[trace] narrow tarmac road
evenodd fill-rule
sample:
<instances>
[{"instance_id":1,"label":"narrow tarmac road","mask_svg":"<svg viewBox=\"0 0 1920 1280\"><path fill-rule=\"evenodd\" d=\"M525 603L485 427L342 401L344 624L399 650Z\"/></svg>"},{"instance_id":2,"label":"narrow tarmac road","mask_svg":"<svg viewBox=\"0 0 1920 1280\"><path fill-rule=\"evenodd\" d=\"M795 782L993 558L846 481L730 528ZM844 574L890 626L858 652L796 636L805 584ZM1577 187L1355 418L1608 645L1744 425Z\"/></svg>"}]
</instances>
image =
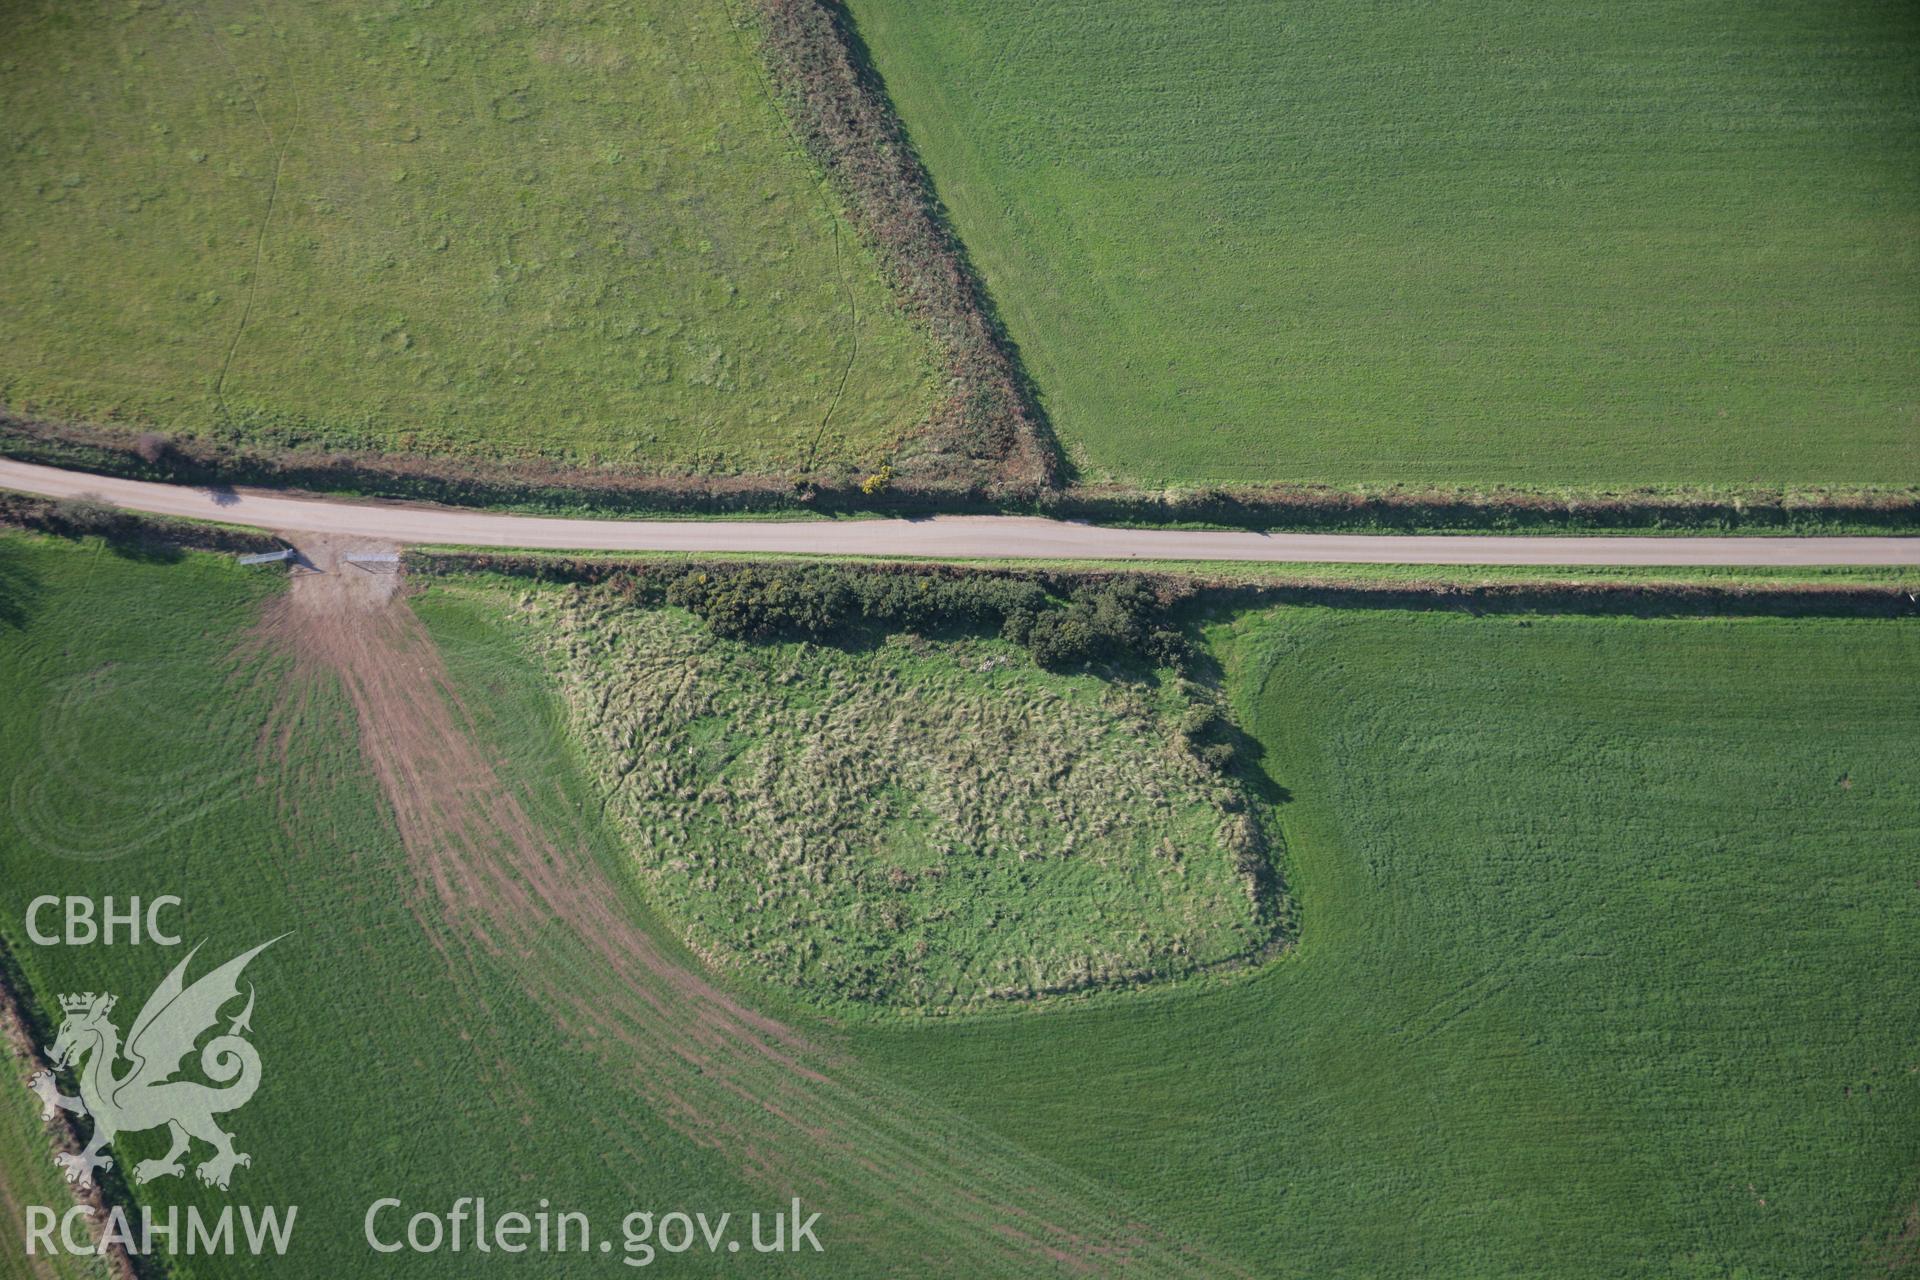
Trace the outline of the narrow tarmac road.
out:
<instances>
[{"instance_id":1,"label":"narrow tarmac road","mask_svg":"<svg viewBox=\"0 0 1920 1280\"><path fill-rule=\"evenodd\" d=\"M1920 566L1920 537L1583 537L1356 535L1111 528L1029 517L983 516L773 522L564 519L396 503L291 497L261 489L213 490L107 477L0 459L0 487L50 497L93 497L136 512L224 521L284 533L318 533L399 543L569 550L782 553L914 557L1367 563L1378 564L1597 566Z\"/></svg>"}]
</instances>

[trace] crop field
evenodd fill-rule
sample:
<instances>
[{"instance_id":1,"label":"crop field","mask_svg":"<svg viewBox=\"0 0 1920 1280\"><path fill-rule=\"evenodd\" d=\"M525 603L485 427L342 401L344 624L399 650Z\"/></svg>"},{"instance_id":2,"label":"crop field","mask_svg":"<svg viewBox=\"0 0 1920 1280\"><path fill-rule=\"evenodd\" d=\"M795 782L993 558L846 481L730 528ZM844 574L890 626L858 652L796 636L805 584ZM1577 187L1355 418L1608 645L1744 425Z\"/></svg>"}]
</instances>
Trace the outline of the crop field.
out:
<instances>
[{"instance_id":1,"label":"crop field","mask_svg":"<svg viewBox=\"0 0 1920 1280\"><path fill-rule=\"evenodd\" d=\"M1556 487L1913 484L1920 479L1920 252L1920 11L1900 0L1844 5L1645 0L1596 7L1518 3L1266 4L852 0L860 31L1082 477L1158 486L1274 482Z\"/></svg>"},{"instance_id":2,"label":"crop field","mask_svg":"<svg viewBox=\"0 0 1920 1280\"><path fill-rule=\"evenodd\" d=\"M182 894L182 932L219 959L289 929L250 969L266 1083L231 1126L252 1153L244 1199L301 1205L295 1253L306 1274L388 1274L397 1262L365 1249L360 1216L377 1195L444 1209L456 1195L551 1198L611 1233L629 1208L763 1209L797 1194L825 1214L826 1256L755 1257L766 1274L893 1275L907 1256L942 1274L1029 1275L1049 1248L1127 1259L1149 1275L1851 1275L1902 1257L1899 1233L1920 1200L1910 1141L1920 1122L1920 1016L1907 991L1920 917L1909 854L1920 804L1920 632L1904 621L1522 617L1294 607L1211 616L1202 637L1258 767L1294 909L1292 948L1252 966L935 1018L865 1018L780 969L779 895L757 921L715 858L713 917L687 920L635 799L607 785L610 758L640 774L689 744L689 768L727 760L688 808L688 854L721 851L713 815L730 814L753 839L739 865L807 837L822 813L892 825L909 796L872 796L859 769L825 774L816 807L781 826L767 799L793 764L747 762L723 720L787 743L809 716L832 719L831 739L930 755L957 731L996 751L976 763L938 755L959 786L1016 790L1028 764L978 703L989 691L1085 730L1059 762L1137 797L1146 771L1191 821L1219 804L1144 727L1130 746L1103 736L1131 697L1173 716L1172 691L1048 673L978 637L892 637L844 649L715 641L674 611L613 613L602 599L480 575L440 577L409 600L366 609L213 557L150 558L18 535L0 539L1 932L38 1005L65 991L107 988L137 1001L179 954L159 947L34 947L22 937L22 905L34 893ZM1126 908L1155 864L1116 835L1167 819L1111 801L1102 881L1031 863L1034 891L976 876L1031 947L1094 936L1090 907ZM962 903L908 904L959 982L992 973L993 948L930 917ZM2 1186L45 1157L31 1124L0 1125ZM670 649L688 672L677 706L617 671L657 671ZM981 838L998 859L1072 824L1029 814L1030 825ZM142 1187L142 1200L216 1208L222 1197L187 1179ZM750 930L708 961L680 943L738 914ZM1225 880L1189 831L1190 904ZM407 1272L469 1274L472 1254L400 1257ZM646 718L668 752L593 740ZM847 851L856 873L919 847L897 839ZM1014 914L1045 898L1069 909L1052 933ZM176 1259L180 1276L239 1274L240 1260ZM815 940L886 949L883 936L820 928ZM605 1272L601 1256L566 1255L541 1273ZM149 1132L120 1139L128 1166L163 1145ZM697 1249L673 1270L734 1274ZM588 688L604 691L603 720L582 719Z\"/></svg>"},{"instance_id":3,"label":"crop field","mask_svg":"<svg viewBox=\"0 0 1920 1280\"><path fill-rule=\"evenodd\" d=\"M361 1216L372 1199L389 1194L444 1208L458 1194L518 1195L523 1169L542 1170L540 1193L614 1225L631 1205L702 1201L743 1207L765 1205L718 1162L646 1115L624 1112L573 1059L549 1009L520 996L512 965L422 916L422 892L374 779L360 758L349 705L337 689L305 684L251 636L268 580L204 556L165 566L15 537L0 539L8 613L0 623L0 774L8 785L7 824L0 838L1 931L36 995L107 988L135 1007L180 955L157 947L36 947L20 936L26 901L37 893L181 895L184 939L205 942L195 972L289 929L248 971L259 992L253 1024L265 1067L260 1095L228 1121L254 1159L233 1184L248 1203L300 1205L292 1259L304 1274L388 1274L361 1239ZM565 758L542 733L542 695L534 671L464 645L466 669L479 674L541 771L530 777L552 811L572 810ZM144 1187L147 1201L217 1210L226 1198L188 1178ZM244 1258L174 1260L175 1275L243 1274ZM145 1132L115 1144L125 1167L164 1150L165 1135ZM469 1274L458 1255L411 1258L420 1274ZM617 1133L589 1146L582 1116L617 1117Z\"/></svg>"},{"instance_id":4,"label":"crop field","mask_svg":"<svg viewBox=\"0 0 1920 1280\"><path fill-rule=\"evenodd\" d=\"M0 34L0 402L17 409L258 445L554 460L660 473L871 469L932 404L928 340L906 323L768 96L751 40L724 4L477 3L368 7L50 1L8 5Z\"/></svg>"},{"instance_id":5,"label":"crop field","mask_svg":"<svg viewBox=\"0 0 1920 1280\"><path fill-rule=\"evenodd\" d=\"M201 555L166 564L14 535L0 539L1 772L9 791L0 855L0 929L38 1003L72 990L112 990L135 1002L179 956L154 947L35 947L23 938L24 904L37 893L182 895L184 933L220 959L290 929L248 972L260 991L253 1024L266 1069L260 1094L232 1123L255 1162L235 1175L250 1203L300 1205L293 1258L303 1274L470 1274L472 1254L375 1256L360 1236L365 1208L380 1195L443 1211L460 1194L579 1210L617 1246L629 1210L750 1213L785 1205L793 1194L823 1214L828 1255L753 1256L756 1274L891 1275L908 1255L977 1275L1030 1275L1036 1251L1069 1246L1123 1250L1160 1275L1218 1274L1190 1239L1159 1234L1128 1201L851 1059L833 1026L765 989L723 989L654 919L599 805L565 707L506 588L449 583L381 622L302 631L299 601L270 594L271 578ZM224 1198L188 1179L145 1185L144 1202L217 1210ZM244 1258L173 1260L180 1276L252 1274ZM598 1252L547 1257L541 1274L606 1274ZM114 1148L126 1165L161 1153L161 1136L123 1135ZM679 1271L733 1275L725 1254L677 1256ZM6 1169L46 1157L8 1149Z\"/></svg>"},{"instance_id":6,"label":"crop field","mask_svg":"<svg viewBox=\"0 0 1920 1280\"><path fill-rule=\"evenodd\" d=\"M1219 622L1214 631L1247 729L1266 747L1265 768L1291 798L1279 806L1301 934L1295 951L1245 982L1046 1018L864 1031L860 1049L910 1082L1131 1195L1267 1275L1842 1276L1884 1273L1920 1197L1911 1139L1920 1128L1920 1010L1909 997L1920 910L1912 858L1920 800L1920 629L1904 622L1632 620L1286 609Z\"/></svg>"}]
</instances>

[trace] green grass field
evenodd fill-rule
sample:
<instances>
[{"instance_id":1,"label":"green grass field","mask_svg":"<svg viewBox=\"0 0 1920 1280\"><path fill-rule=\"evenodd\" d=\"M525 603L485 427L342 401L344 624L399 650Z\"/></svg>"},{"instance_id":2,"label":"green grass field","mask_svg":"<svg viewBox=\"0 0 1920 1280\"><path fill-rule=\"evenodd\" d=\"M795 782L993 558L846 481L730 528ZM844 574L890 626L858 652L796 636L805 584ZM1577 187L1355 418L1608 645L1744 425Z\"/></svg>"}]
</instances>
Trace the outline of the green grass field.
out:
<instances>
[{"instance_id":1,"label":"green grass field","mask_svg":"<svg viewBox=\"0 0 1920 1280\"><path fill-rule=\"evenodd\" d=\"M525 455L651 471L783 472L806 464L871 468L932 403L927 343L901 316L768 98L749 33L735 28L726 6L465 3L356 9L319 5L87 3L10 4L0 25L0 402L16 408L263 444L517 458Z\"/></svg>"},{"instance_id":2,"label":"green grass field","mask_svg":"<svg viewBox=\"0 0 1920 1280\"><path fill-rule=\"evenodd\" d=\"M1920 255L1920 11L1900 0L1847 5L1646 0L1600 7L1501 3L1240 5L1166 0L1069 2L852 0L860 30L1082 476L1154 485L1292 481L1555 487L1920 483Z\"/></svg>"},{"instance_id":3,"label":"green grass field","mask_svg":"<svg viewBox=\"0 0 1920 1280\"><path fill-rule=\"evenodd\" d=\"M253 1024L265 1066L260 1094L228 1123L255 1158L226 1197L187 1178L148 1185L141 1198L158 1206L196 1204L209 1213L228 1202L300 1205L292 1262L297 1275L392 1274L361 1239L361 1217L371 1200L387 1194L443 1210L459 1194L518 1199L537 1170L537 1194L588 1212L610 1231L630 1207L760 1207L767 1203L720 1162L621 1099L618 1082L588 1073L546 1007L521 993L514 961L474 947L449 923L419 916L422 892L359 751L346 702L334 689L284 699L274 657L238 657L273 577L200 555L172 565L128 561L104 549L0 537L0 709L0 775L8 787L0 845L0 931L40 1001L73 990L114 990L133 1008L181 956L174 948L33 947L23 936L24 905L38 893L180 895L186 942L205 941L195 972L284 931L293 931L247 970L259 993ZM572 770L556 701L500 634L453 615L443 628L467 675L484 686L517 751L515 784L537 789L540 814L577 823L582 776ZM250 1259L174 1259L174 1276L252 1274ZM471 1275L472 1253L406 1258L420 1274ZM164 1134L142 1133L116 1143L124 1168L165 1148ZM9 1253L18 1248L18 1222L0 1228Z\"/></svg>"},{"instance_id":4,"label":"green grass field","mask_svg":"<svg viewBox=\"0 0 1920 1280\"><path fill-rule=\"evenodd\" d=\"M1249 730L1267 747L1266 769L1292 796L1280 809L1302 932L1297 950L1247 983L1077 1014L862 1036L862 1051L914 1084L1168 1213L1266 1275L1843 1277L1864 1273L1920 1195L1911 1139L1920 1128L1920 1011L1908 996L1920 905L1912 858L1919 804L1920 630L1904 623L1535 619L1296 609L1224 622L1215 633Z\"/></svg>"},{"instance_id":5,"label":"green grass field","mask_svg":"<svg viewBox=\"0 0 1920 1280\"><path fill-rule=\"evenodd\" d=\"M292 929L247 971L259 994L252 1025L267 1069L260 1094L230 1121L255 1163L238 1172L231 1198L182 1180L148 1184L137 1194L150 1205L299 1204L296 1275L472 1274L475 1254L374 1255L361 1239L365 1208L384 1194L442 1212L461 1194L530 1211L536 1196L584 1213L619 1252L537 1258L539 1274L605 1274L624 1254L619 1226L630 1210L729 1212L769 1211L795 1193L822 1212L826 1254L749 1255L754 1275L895 1276L904 1257L953 1274L1031 1275L1002 1211L1045 1215L1071 1241L1125 1236L1149 1262L1168 1246L1138 1244L1139 1208L943 1105L904 1089L848 1054L838 1028L764 988L712 988L638 893L630 852L612 834L563 703L505 586L431 590L414 604L450 677L444 689L419 676L425 699L452 698L499 771L480 786L490 804L507 796L547 838L539 863L501 868L497 846L461 831L429 867L403 839L362 748L350 698L336 683L298 678L291 655L253 634L276 577L201 555L171 563L130 560L103 547L0 536L0 776L7 790L0 834L0 929L37 1003L74 990L111 990L136 1003L180 957L175 949L30 946L23 908L35 894L182 895L184 933L220 958ZM695 1251L670 1259L675 1274L741 1274L730 1255ZM256 1274L247 1259L174 1258L180 1277ZM123 1167L162 1152L164 1139L145 1132L115 1142ZM32 1170L45 1151L13 1145L0 1168ZM0 1245L17 1247L18 1226L7 1222Z\"/></svg>"},{"instance_id":6,"label":"green grass field","mask_svg":"<svg viewBox=\"0 0 1920 1280\"><path fill-rule=\"evenodd\" d=\"M143 562L101 547L0 537L1 931L37 997L102 986L135 1000L177 956L157 949L26 946L21 907L35 893L182 893L187 934L223 954L292 928L252 969L267 1084L232 1125L255 1156L243 1199L301 1205L302 1274L390 1274L360 1240L360 1214L377 1194L442 1208L456 1195L548 1196L614 1224L628 1207L758 1208L795 1185L831 1204L828 1253L813 1269L755 1257L756 1274L898 1275L904 1258L932 1274L1033 1275L999 1251L1011 1226L963 1191L1018 1205L1084 1242L1117 1219L1202 1253L1188 1274L1561 1276L1837 1276L1884 1268L1886 1241L1920 1200L1920 1011L1908 997L1920 907L1910 856L1920 804L1920 633L1909 622L1532 618L1293 608L1215 618L1206 641L1278 802L1299 946L1256 969L949 1020L836 1020L744 972L719 971L717 992L660 922L541 647L552 621L528 614L523 586L481 577L439 582L411 603L448 672L444 692L422 671L423 707L445 695L496 762L478 793L511 797L550 841L532 861L504 864L482 829L423 862L384 800L347 690L294 677L292 652L248 639L276 579L208 556ZM223 1202L190 1182L144 1189L154 1204ZM406 1271L467 1275L474 1256L404 1257ZM821 672L890 660L884 651L819 657ZM697 1251L672 1260L674 1271L738 1273ZM241 1265L180 1260L178 1276L243 1274ZM598 1257L554 1259L540 1271L606 1271ZM787 1028L778 1053L755 1047L763 1018ZM158 1152L147 1134L123 1139L127 1161ZM0 1169L32 1168L10 1139Z\"/></svg>"}]
</instances>

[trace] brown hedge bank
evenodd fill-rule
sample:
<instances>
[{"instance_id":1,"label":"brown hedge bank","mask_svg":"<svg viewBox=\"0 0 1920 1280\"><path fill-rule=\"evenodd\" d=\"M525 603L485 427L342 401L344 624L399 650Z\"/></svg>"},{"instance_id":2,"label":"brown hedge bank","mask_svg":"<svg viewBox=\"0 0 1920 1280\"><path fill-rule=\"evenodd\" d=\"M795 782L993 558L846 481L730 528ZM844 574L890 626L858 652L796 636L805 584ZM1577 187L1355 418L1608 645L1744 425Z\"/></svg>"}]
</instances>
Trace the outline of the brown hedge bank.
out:
<instances>
[{"instance_id":1,"label":"brown hedge bank","mask_svg":"<svg viewBox=\"0 0 1920 1280\"><path fill-rule=\"evenodd\" d=\"M763 57L796 136L833 184L906 311L927 328L944 354L949 392L921 433L903 448L901 471L938 483L960 483L1030 492L1052 487L1058 476L1056 448L984 291L954 231L843 5L832 0L753 0Z\"/></svg>"},{"instance_id":2,"label":"brown hedge bank","mask_svg":"<svg viewBox=\"0 0 1920 1280\"><path fill-rule=\"evenodd\" d=\"M23 995L28 989L10 952L0 941L0 1038L15 1076L13 1083L25 1084L27 1077L51 1068L39 1046L53 1043L58 1028L42 1017ZM98 1246L102 1239L107 1214L113 1206L131 1212L135 1202L127 1187L122 1168L99 1170L96 1183L84 1190L68 1187L73 1203L90 1208L94 1219L85 1234ZM146 1280L166 1274L156 1258L144 1254L136 1258L117 1239L101 1250L108 1272L119 1280ZM31 1152L32 1158L50 1158L53 1151L77 1154L86 1145L73 1114L58 1109L44 1124L46 1152Z\"/></svg>"}]
</instances>

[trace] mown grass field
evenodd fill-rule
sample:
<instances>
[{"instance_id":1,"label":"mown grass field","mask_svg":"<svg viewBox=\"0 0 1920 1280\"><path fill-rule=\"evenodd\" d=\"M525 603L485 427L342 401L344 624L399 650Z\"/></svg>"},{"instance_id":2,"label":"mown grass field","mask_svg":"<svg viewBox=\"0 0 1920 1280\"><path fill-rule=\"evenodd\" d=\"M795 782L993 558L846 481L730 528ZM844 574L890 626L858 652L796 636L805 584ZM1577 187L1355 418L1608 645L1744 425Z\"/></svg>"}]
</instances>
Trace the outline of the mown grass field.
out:
<instances>
[{"instance_id":1,"label":"mown grass field","mask_svg":"<svg viewBox=\"0 0 1920 1280\"><path fill-rule=\"evenodd\" d=\"M0 401L15 408L276 446L554 459L643 470L781 473L807 465L871 468L932 403L926 342L899 314L767 95L751 39L723 5L648 4L617 12L586 3L413 5L376 10L317 5L87 3L11 4L0 26Z\"/></svg>"},{"instance_id":2,"label":"mown grass field","mask_svg":"<svg viewBox=\"0 0 1920 1280\"><path fill-rule=\"evenodd\" d=\"M1175 485L1285 481L1551 487L1913 484L1920 479L1920 382L1912 356L1920 324L1920 14L1899 0L1845 6L1640 0L1601 7L1499 3L1250 5L1078 0L1035 7L1010 0L852 0L860 30L1083 478Z\"/></svg>"},{"instance_id":3,"label":"mown grass field","mask_svg":"<svg viewBox=\"0 0 1920 1280\"><path fill-rule=\"evenodd\" d=\"M1648 621L1290 609L1223 622L1214 631L1246 723L1290 800L1279 808L1302 926L1298 949L1248 982L1085 1012L862 1035L861 1050L910 1082L1167 1212L1265 1275L1794 1276L1877 1274L1920 1192L1911 1139L1920 1128L1920 1012L1908 996L1920 908L1912 858L1920 800L1919 630L1900 622Z\"/></svg>"},{"instance_id":4,"label":"mown grass field","mask_svg":"<svg viewBox=\"0 0 1920 1280\"><path fill-rule=\"evenodd\" d=\"M1031 1274L980 1248L1009 1237L954 1190L981 1186L1074 1229L1120 1217L1204 1252L1197 1274L1301 1275L1816 1276L1878 1269L1920 1194L1910 1143L1920 1122L1920 1016L1907 991L1920 914L1911 856L1920 801L1920 633L1907 621L1542 618L1291 608L1213 618L1206 639L1278 803L1299 946L1256 970L967 1018L838 1022L736 972L721 1000L656 980L700 968L656 919L540 646L551 621L526 613L524 586L485 577L440 580L412 602L507 790L599 897L543 899L511 921L461 909L464 894L537 887L543 862L448 893L402 844L339 689L282 678L292 658L246 639L275 582L210 557L138 562L104 547L0 538L1 931L36 994L105 987L137 1000L175 956L151 949L27 947L20 908L36 892L183 894L188 934L225 953L293 928L252 970L266 1085L232 1125L255 1156L244 1199L299 1204L302 1273L390 1274L359 1240L359 1215L377 1194L443 1207L455 1194L546 1195L612 1221L630 1207L757 1208L780 1178L821 1184L840 1208L815 1274ZM807 1042L778 1054L730 1050L753 1023L718 1018L729 998ZM640 938L662 958L642 974L581 924ZM407 1271L468 1274L474 1255L400 1259ZM156 1204L222 1201L178 1182L146 1189ZM674 1271L735 1273L697 1251L671 1261ZM541 1272L605 1270L599 1256L549 1261ZM150 1136L123 1138L127 1161L158 1152ZM820 656L820 667L882 661L871 652ZM245 1272L196 1260L183 1277ZM857 1135L851 1151L806 1135Z\"/></svg>"}]
</instances>

